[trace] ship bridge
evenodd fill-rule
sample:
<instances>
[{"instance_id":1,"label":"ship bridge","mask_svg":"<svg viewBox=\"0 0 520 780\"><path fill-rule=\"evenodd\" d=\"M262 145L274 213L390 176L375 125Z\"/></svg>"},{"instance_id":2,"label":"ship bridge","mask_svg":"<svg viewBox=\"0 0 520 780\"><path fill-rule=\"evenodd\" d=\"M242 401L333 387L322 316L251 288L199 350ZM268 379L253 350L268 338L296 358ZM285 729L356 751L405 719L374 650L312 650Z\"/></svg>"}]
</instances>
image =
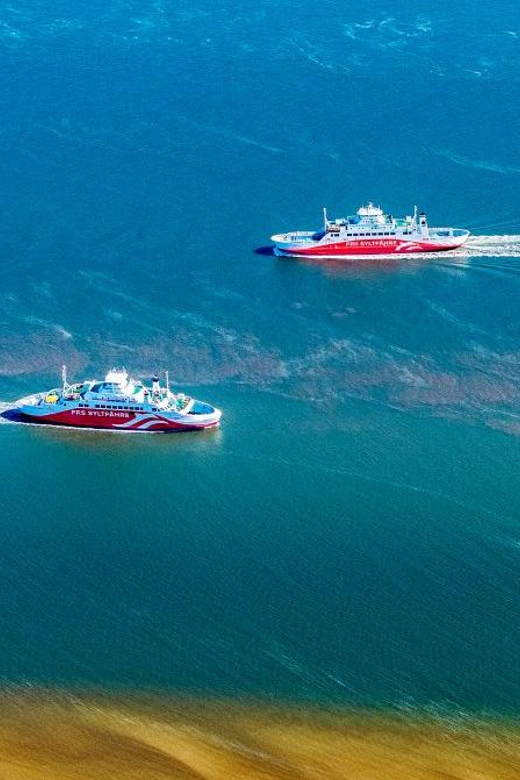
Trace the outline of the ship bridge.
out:
<instances>
[{"instance_id":1,"label":"ship bridge","mask_svg":"<svg viewBox=\"0 0 520 780\"><path fill-rule=\"evenodd\" d=\"M380 217L384 215L383 210L379 207L373 206L375 205L370 202L365 206L360 207L357 212L358 216L363 217Z\"/></svg>"},{"instance_id":2,"label":"ship bridge","mask_svg":"<svg viewBox=\"0 0 520 780\"><path fill-rule=\"evenodd\" d=\"M108 371L105 377L105 383L108 383L120 385L125 385L128 379L128 375L127 371L123 368L113 368L109 371Z\"/></svg>"}]
</instances>

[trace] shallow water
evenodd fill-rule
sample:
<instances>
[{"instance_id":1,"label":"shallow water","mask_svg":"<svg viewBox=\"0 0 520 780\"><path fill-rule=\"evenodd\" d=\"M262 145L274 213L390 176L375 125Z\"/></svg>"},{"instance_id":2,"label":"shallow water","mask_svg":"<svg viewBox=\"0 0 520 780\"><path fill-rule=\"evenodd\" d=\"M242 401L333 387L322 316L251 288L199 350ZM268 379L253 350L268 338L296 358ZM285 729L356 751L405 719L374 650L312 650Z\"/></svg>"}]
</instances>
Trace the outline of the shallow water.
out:
<instances>
[{"instance_id":1,"label":"shallow water","mask_svg":"<svg viewBox=\"0 0 520 780\"><path fill-rule=\"evenodd\" d=\"M251 780L290 780L326 777L335 780L368 776L377 780L436 780L440 777L487 780L498 777L507 780L517 778L520 759L520 738L517 728L504 721L467 721L462 715L415 714L355 713L211 700L118 697L87 697L81 694L53 695L43 692L4 694L0 707L0 769L11 780L72 780L76 778L121 777L151 779L167 778L221 780L237 776Z\"/></svg>"}]
</instances>

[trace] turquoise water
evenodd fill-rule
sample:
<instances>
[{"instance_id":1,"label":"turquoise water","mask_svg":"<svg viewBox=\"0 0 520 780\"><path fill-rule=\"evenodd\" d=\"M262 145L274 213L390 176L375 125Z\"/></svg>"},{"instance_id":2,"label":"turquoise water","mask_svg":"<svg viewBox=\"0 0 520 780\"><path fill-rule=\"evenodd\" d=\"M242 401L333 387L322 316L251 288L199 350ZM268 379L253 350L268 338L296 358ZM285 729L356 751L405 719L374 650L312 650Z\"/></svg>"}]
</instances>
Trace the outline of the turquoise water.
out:
<instances>
[{"instance_id":1,"label":"turquoise water","mask_svg":"<svg viewBox=\"0 0 520 780\"><path fill-rule=\"evenodd\" d=\"M518 30L516 4L502 1L489 12L460 2L449 18L429 3L390 2L385 10L360 2L355 13L332 4L244 3L239 11L225 4L136 2L82 5L52 1L13 4L1 10L0 170L4 187L0 215L0 396L5 403L54 384L64 361L72 379L102 373L116 362L142 377L167 368L174 383L223 409L222 429L196 436L126 436L1 424L0 565L0 677L3 682L219 693L376 706L438 706L516 713L520 691L520 622L516 603L520 565L518 474L520 439L519 264L516 240L497 240L500 252L384 263L306 265L253 252L276 230L317 227L323 204L340 214L372 198L397 215L418 202L437 224L453 224L483 234L520 235L518 200Z\"/></svg>"}]
</instances>

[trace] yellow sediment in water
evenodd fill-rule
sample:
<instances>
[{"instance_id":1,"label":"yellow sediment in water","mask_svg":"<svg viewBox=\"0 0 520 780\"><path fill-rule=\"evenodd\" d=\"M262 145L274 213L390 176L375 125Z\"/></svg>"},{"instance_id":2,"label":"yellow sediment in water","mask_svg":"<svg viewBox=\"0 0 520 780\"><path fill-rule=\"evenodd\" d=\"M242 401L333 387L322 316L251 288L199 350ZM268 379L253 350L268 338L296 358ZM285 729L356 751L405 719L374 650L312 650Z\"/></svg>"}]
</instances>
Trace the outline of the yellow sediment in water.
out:
<instances>
[{"instance_id":1,"label":"yellow sediment in water","mask_svg":"<svg viewBox=\"0 0 520 780\"><path fill-rule=\"evenodd\" d=\"M308 708L280 708L209 701L175 701L159 698L120 698L53 695L41 693L4 694L0 702L0 779L5 780L153 780L168 778L187 780L475 780L518 780L520 776L520 728L500 723L419 716L386 717L377 714L325 712Z\"/></svg>"}]
</instances>

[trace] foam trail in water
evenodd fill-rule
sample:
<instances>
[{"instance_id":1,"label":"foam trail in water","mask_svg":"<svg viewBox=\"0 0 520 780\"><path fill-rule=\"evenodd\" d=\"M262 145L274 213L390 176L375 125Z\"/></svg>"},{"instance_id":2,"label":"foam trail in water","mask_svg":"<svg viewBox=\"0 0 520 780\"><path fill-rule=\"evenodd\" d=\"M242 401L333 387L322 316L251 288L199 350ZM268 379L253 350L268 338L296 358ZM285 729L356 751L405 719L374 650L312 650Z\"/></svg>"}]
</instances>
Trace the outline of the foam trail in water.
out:
<instances>
[{"instance_id":1,"label":"foam trail in water","mask_svg":"<svg viewBox=\"0 0 520 780\"><path fill-rule=\"evenodd\" d=\"M520 257L520 235L476 235L469 238L467 243L462 251L470 257L490 256L497 257Z\"/></svg>"},{"instance_id":2,"label":"foam trail in water","mask_svg":"<svg viewBox=\"0 0 520 780\"><path fill-rule=\"evenodd\" d=\"M476 235L470 236L466 245L467 247L471 247L475 245L492 245L490 246L498 245L500 246L520 243L520 235L514 235L507 234L503 235Z\"/></svg>"}]
</instances>

